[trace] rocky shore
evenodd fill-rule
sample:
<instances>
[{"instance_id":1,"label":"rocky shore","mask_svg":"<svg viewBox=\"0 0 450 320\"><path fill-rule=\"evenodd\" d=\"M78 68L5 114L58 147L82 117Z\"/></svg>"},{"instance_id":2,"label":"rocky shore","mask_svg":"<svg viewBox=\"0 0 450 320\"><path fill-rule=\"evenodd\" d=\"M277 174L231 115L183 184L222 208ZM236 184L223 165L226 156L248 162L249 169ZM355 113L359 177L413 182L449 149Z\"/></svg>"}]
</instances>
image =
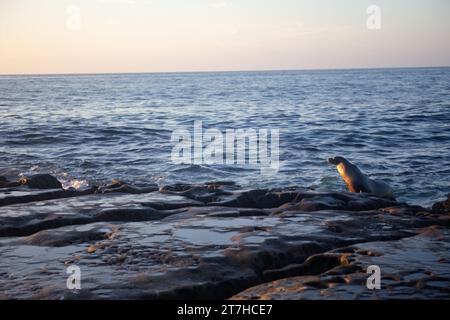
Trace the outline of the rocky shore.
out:
<instances>
[{"instance_id":1,"label":"rocky shore","mask_svg":"<svg viewBox=\"0 0 450 320\"><path fill-rule=\"evenodd\" d=\"M11 182L0 176L0 298L7 299L321 299L450 299L450 197L428 209L362 193L332 192L315 192L295 187L265 190L244 190L230 182L216 182L200 185L178 184L160 188L156 185L134 185L114 180L108 185L65 191L53 176L38 175ZM377 264L381 270L381 290L370 290L366 288L367 268ZM81 271L81 290L67 290L67 267L77 265Z\"/></svg>"}]
</instances>

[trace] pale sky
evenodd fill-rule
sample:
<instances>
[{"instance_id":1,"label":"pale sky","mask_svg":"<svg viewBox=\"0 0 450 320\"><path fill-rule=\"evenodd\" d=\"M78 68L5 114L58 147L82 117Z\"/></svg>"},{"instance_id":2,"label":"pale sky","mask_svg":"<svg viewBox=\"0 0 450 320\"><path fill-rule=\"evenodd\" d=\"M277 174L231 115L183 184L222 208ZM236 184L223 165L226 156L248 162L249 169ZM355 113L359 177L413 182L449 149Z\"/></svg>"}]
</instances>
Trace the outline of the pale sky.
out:
<instances>
[{"instance_id":1,"label":"pale sky","mask_svg":"<svg viewBox=\"0 0 450 320\"><path fill-rule=\"evenodd\" d=\"M450 0L156 0L0 0L0 74L138 72L211 71L384 67L450 66ZM369 16L366 11L368 5L378 5L381 10L381 30L369 30L365 24ZM77 9L80 13L79 26L76 17Z\"/></svg>"}]
</instances>

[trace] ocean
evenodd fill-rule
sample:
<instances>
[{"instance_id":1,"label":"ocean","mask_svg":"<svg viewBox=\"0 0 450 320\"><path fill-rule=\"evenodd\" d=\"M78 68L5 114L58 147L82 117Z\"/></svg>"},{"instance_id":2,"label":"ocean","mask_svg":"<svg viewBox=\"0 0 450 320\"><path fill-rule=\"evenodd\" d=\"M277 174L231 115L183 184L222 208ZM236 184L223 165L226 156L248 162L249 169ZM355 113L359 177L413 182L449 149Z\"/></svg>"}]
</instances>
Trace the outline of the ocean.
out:
<instances>
[{"instance_id":1,"label":"ocean","mask_svg":"<svg viewBox=\"0 0 450 320\"><path fill-rule=\"evenodd\" d=\"M198 183L217 180L231 180L244 187L261 188L300 186L317 190L346 190L346 186L333 166L327 163L326 158L337 155L346 157L370 177L384 180L392 186L398 200L426 206L445 198L450 189L450 68L407 68L403 69L378 69L242 72L164 73L76 75L0 76L0 175L16 180L22 174L51 173L58 177L65 187L79 188L117 179L132 183L155 182L161 185L172 183ZM173 131L182 128L192 131L194 121L202 121L204 128L231 129L279 129L279 171L272 174L261 174L259 168L249 165L213 164L176 164L171 159Z\"/></svg>"}]
</instances>

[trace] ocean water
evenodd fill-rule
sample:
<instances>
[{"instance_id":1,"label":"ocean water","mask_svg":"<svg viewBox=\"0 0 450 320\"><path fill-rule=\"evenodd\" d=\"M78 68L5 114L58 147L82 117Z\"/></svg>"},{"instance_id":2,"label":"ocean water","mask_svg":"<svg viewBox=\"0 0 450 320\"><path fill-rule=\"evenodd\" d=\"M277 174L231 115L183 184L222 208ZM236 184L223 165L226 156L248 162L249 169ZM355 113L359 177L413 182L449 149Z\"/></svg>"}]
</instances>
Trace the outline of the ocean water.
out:
<instances>
[{"instance_id":1,"label":"ocean water","mask_svg":"<svg viewBox=\"0 0 450 320\"><path fill-rule=\"evenodd\" d=\"M104 182L116 178L131 182L194 183L216 180L231 180L245 187L275 187L296 185L319 190L347 190L334 167L325 160L332 155L345 156L371 177L384 180L393 186L397 199L427 206L445 197L450 190L450 68L401 69L196 73L114 74L102 75L6 76L0 76L0 174L14 179L23 174L49 172L61 179L66 187L77 187ZM263 175L255 166L174 164L171 160L173 130L184 128L193 131L193 120L202 120L204 128L233 129L280 129L280 168L277 174Z\"/></svg>"}]
</instances>

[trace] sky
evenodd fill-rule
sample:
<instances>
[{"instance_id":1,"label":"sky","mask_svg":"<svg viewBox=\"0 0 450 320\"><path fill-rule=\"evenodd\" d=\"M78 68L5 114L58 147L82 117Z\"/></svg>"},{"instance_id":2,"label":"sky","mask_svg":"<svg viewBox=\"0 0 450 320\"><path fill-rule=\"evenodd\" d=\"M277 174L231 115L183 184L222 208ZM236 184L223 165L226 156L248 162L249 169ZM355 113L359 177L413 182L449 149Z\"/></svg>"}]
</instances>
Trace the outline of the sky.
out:
<instances>
[{"instance_id":1,"label":"sky","mask_svg":"<svg viewBox=\"0 0 450 320\"><path fill-rule=\"evenodd\" d=\"M183 0L0 0L0 74L99 73L122 72L160 72L262 70L398 67L450 66L450 1L444 0ZM368 29L367 20L379 22L379 29ZM371 4L380 8L379 15L366 11Z\"/></svg>"}]
</instances>

